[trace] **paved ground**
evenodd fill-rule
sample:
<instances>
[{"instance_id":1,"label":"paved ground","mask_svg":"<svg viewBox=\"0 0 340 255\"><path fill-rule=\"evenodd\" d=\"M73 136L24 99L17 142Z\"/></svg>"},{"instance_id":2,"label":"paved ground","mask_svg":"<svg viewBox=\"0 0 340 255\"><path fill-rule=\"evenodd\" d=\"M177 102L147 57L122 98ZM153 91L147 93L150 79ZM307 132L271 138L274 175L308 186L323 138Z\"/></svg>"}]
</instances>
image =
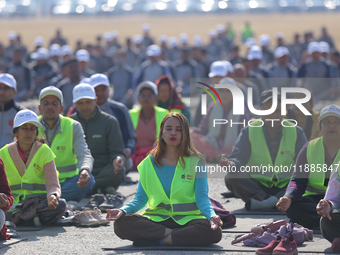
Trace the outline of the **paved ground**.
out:
<instances>
[{"instance_id":1,"label":"paved ground","mask_svg":"<svg viewBox=\"0 0 340 255\"><path fill-rule=\"evenodd\" d=\"M0 254L15 254L13 255L28 254L124 254L176 254L192 255L215 254L226 254L225 252L217 252L177 251L145 251L129 253L125 251L123 252L104 251L100 248L120 241L118 237L114 234L112 223L108 226L103 226L94 228L64 227L49 227L39 231L29 232L20 232L21 238L27 238L28 240L10 246L6 248L0 249ZM220 192L225 190L224 182L223 178L209 178L210 189L209 196L220 201L228 211L228 205L235 204L241 204L242 200L233 198L227 200L221 197ZM125 195L129 195L127 201L131 200L136 189L137 184L128 186L123 186L118 190ZM237 234L233 233L224 233L222 238L233 239ZM249 230L254 224L248 215L236 217L245 218L249 221ZM262 218L264 223L269 220L271 216L258 215L254 218ZM253 254L253 253L242 252L234 253L228 252L227 254ZM131 176L132 180L139 177L134 172Z\"/></svg>"}]
</instances>

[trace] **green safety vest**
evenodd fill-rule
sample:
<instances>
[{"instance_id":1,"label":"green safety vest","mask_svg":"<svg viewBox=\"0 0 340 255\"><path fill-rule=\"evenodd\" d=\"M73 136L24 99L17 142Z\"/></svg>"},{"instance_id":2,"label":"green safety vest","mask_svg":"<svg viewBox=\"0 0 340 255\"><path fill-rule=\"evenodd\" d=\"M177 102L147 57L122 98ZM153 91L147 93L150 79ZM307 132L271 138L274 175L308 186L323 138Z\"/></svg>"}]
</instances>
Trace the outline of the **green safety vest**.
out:
<instances>
[{"instance_id":1,"label":"green safety vest","mask_svg":"<svg viewBox=\"0 0 340 255\"><path fill-rule=\"evenodd\" d=\"M73 124L74 120L70 118L59 115L61 119L60 124L62 132L56 134L54 138L50 147L56 156L55 161L56 166L59 173L59 179L60 183L64 182L67 179L75 175L79 175L79 170L77 166L78 161L76 157L73 152ZM39 137L43 137L43 130L39 127ZM39 120L42 118L39 116Z\"/></svg>"},{"instance_id":2,"label":"green safety vest","mask_svg":"<svg viewBox=\"0 0 340 255\"><path fill-rule=\"evenodd\" d=\"M161 123L164 118L169 112L169 111L160 107L156 106L154 106L155 112L156 131L156 138L158 138L158 136L160 129ZM133 109L129 110L129 111L134 128L136 130L138 125L141 109L141 107L140 107Z\"/></svg>"},{"instance_id":3,"label":"green safety vest","mask_svg":"<svg viewBox=\"0 0 340 255\"><path fill-rule=\"evenodd\" d=\"M171 186L170 199L166 194L155 170L150 155L137 166L140 176L140 182L148 198L148 208L140 214L147 216L153 221L158 222L163 221L171 217L174 221L180 225L183 225L192 220L197 219L206 219L196 205L195 192L195 168L199 161L199 157L185 157L184 159L186 166L184 170L178 160Z\"/></svg>"},{"instance_id":4,"label":"green safety vest","mask_svg":"<svg viewBox=\"0 0 340 255\"><path fill-rule=\"evenodd\" d=\"M37 151L33 157L30 163L23 176L20 175L9 153L8 149L8 145L4 146L0 151L0 158L3 160L8 181L12 194L14 198L14 204L19 203L19 201L38 196L46 195L46 190L44 168L43 170L45 164L51 162L55 157L55 156L49 147L44 143Z\"/></svg>"},{"instance_id":5,"label":"green safety vest","mask_svg":"<svg viewBox=\"0 0 340 255\"><path fill-rule=\"evenodd\" d=\"M256 166L255 170L260 169L261 165L266 166L280 167L277 171L270 171L264 172L250 173L252 177L259 181L263 185L269 188L275 186L281 188L285 186L289 181L293 172L295 163L294 156L295 158L295 148L297 137L296 129L293 123L285 120L285 125L293 127L283 127L282 136L277 156L275 160L275 164L273 164L263 131L263 127L259 127L261 124L261 120L259 119L251 123L252 126L249 126L249 138L251 146L251 154L247 166ZM281 167L287 166L290 171L281 171Z\"/></svg>"},{"instance_id":6,"label":"green safety vest","mask_svg":"<svg viewBox=\"0 0 340 255\"><path fill-rule=\"evenodd\" d=\"M319 137L309 142L307 149L307 161L310 167L309 170L309 176L307 185L306 190L303 196L312 195L325 194L327 187L328 186L324 186L325 178L325 174L322 169L325 162L325 154L323 142L323 137ZM332 169L334 169L334 164L340 162L340 150L339 150L332 164ZM314 171L310 171L312 165L318 172ZM317 170L318 165L322 168ZM328 166L327 169L328 171Z\"/></svg>"},{"instance_id":7,"label":"green safety vest","mask_svg":"<svg viewBox=\"0 0 340 255\"><path fill-rule=\"evenodd\" d=\"M253 29L250 27L244 27L242 30L242 39L245 40L248 38L253 37Z\"/></svg>"}]
</instances>

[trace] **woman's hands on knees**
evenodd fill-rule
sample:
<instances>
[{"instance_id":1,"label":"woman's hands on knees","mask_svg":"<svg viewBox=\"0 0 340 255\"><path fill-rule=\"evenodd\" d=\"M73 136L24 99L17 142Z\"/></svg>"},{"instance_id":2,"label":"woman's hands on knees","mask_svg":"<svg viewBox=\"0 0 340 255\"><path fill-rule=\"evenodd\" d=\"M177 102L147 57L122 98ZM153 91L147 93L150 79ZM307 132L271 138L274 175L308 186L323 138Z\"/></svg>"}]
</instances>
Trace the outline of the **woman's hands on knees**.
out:
<instances>
[{"instance_id":1,"label":"woman's hands on knees","mask_svg":"<svg viewBox=\"0 0 340 255\"><path fill-rule=\"evenodd\" d=\"M291 199L285 196L283 197L281 197L277 203L276 206L278 210L285 212L288 210L291 205L292 201Z\"/></svg>"},{"instance_id":2,"label":"woman's hands on knees","mask_svg":"<svg viewBox=\"0 0 340 255\"><path fill-rule=\"evenodd\" d=\"M211 217L209 221L212 230L216 230L218 227L222 227L223 223L219 216L218 215L214 215L216 216Z\"/></svg>"},{"instance_id":3,"label":"woman's hands on knees","mask_svg":"<svg viewBox=\"0 0 340 255\"><path fill-rule=\"evenodd\" d=\"M112 221L118 220L119 218L125 214L125 212L119 209L107 209L107 214L106 219Z\"/></svg>"},{"instance_id":4,"label":"woman's hands on knees","mask_svg":"<svg viewBox=\"0 0 340 255\"><path fill-rule=\"evenodd\" d=\"M332 210L331 206L326 200L322 199L321 199L316 207L317 213L319 215L323 217L327 217L330 221L331 219L330 214L331 208Z\"/></svg>"}]
</instances>

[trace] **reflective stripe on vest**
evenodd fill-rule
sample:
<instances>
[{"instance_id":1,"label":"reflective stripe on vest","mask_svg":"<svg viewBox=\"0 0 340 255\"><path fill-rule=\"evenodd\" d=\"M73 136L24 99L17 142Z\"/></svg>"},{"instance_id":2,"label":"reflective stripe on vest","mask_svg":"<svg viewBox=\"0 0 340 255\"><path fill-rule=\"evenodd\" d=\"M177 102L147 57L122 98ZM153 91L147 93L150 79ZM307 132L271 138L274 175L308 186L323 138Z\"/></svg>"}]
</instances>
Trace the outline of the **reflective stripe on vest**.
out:
<instances>
[{"instance_id":1,"label":"reflective stripe on vest","mask_svg":"<svg viewBox=\"0 0 340 255\"><path fill-rule=\"evenodd\" d=\"M171 184L170 199L166 194L153 166L153 165L150 155L140 163L137 168L140 174L140 182L148 198L148 207L144 212L140 213L147 216L152 220L156 222L162 221L170 217L176 221L179 225L183 225L194 219L205 219L205 218L197 207L195 197L195 168L199 161L198 157L184 157L185 166L184 170L179 161L176 167L174 176Z\"/></svg>"},{"instance_id":2,"label":"reflective stripe on vest","mask_svg":"<svg viewBox=\"0 0 340 255\"><path fill-rule=\"evenodd\" d=\"M156 131L156 138L157 140L160 129L161 123L165 116L169 113L168 110L161 108L157 106L154 106L155 112ZM138 126L139 119L141 110L141 107L140 107L138 108L137 108L129 110L129 111L134 128L134 130L136 130Z\"/></svg>"},{"instance_id":3,"label":"reflective stripe on vest","mask_svg":"<svg viewBox=\"0 0 340 255\"><path fill-rule=\"evenodd\" d=\"M285 125L291 127L283 127L279 149L275 160L275 164L273 164L271 157L263 131L263 127L260 127L261 123L260 118L251 124L248 128L249 132L249 139L251 146L251 154L247 166L254 168L254 172L250 175L266 187L270 188L274 186L281 188L285 186L290 180L295 162L294 158L295 156L295 148L297 137L296 129L293 123L285 120ZM266 171L262 172L261 166L272 166L275 171ZM288 167L288 172L281 171L281 167ZM255 170L259 171L261 172L255 172Z\"/></svg>"},{"instance_id":4,"label":"reflective stripe on vest","mask_svg":"<svg viewBox=\"0 0 340 255\"><path fill-rule=\"evenodd\" d=\"M59 181L62 182L71 177L80 173L77 167L78 162L76 157L73 153L73 124L74 120L70 118L59 115L60 117L60 123L61 133L57 133L52 141L51 148L53 152L56 156L55 161L56 166L59 173ZM43 131L39 127L39 136L43 136ZM39 116L39 120L42 118Z\"/></svg>"},{"instance_id":5,"label":"reflective stripe on vest","mask_svg":"<svg viewBox=\"0 0 340 255\"><path fill-rule=\"evenodd\" d=\"M322 170L318 172L316 171L310 171L312 164L315 169L319 165L322 169L325 162L325 152L323 142L323 137L319 137L309 142L306 153L307 157L307 161L309 166L309 176L307 185L306 190L303 196L320 194L321 195L325 194L327 187L328 186L324 186L325 178L325 174ZM332 164L332 169L334 169L334 164L339 162L340 158L340 150L339 150ZM327 169L328 172L328 166Z\"/></svg>"},{"instance_id":6,"label":"reflective stripe on vest","mask_svg":"<svg viewBox=\"0 0 340 255\"><path fill-rule=\"evenodd\" d=\"M46 196L46 192L45 175L43 170L44 162L41 161L47 153L51 153L49 147L44 143L37 151L33 157L30 163L23 176L20 175L8 151L8 145L4 146L0 151L0 157L3 160L8 181L10 187L14 198L14 203L19 203L20 199L24 200L28 198L44 195ZM45 151L49 150L49 152Z\"/></svg>"}]
</instances>

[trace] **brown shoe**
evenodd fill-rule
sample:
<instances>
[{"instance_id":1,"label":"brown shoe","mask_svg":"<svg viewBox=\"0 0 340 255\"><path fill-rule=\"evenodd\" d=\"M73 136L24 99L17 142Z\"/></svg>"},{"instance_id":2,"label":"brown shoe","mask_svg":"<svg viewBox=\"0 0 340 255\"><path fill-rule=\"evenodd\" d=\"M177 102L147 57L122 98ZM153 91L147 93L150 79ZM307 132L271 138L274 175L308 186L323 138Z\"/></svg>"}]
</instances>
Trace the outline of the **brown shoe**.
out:
<instances>
[{"instance_id":1,"label":"brown shoe","mask_svg":"<svg viewBox=\"0 0 340 255\"><path fill-rule=\"evenodd\" d=\"M91 214L94 219L99 220L97 221L101 224L99 225L106 225L110 224L110 221L106 220L105 216L102 215L100 210L96 207L92 210L85 208L84 211L89 210Z\"/></svg>"},{"instance_id":2,"label":"brown shoe","mask_svg":"<svg viewBox=\"0 0 340 255\"><path fill-rule=\"evenodd\" d=\"M83 226L99 226L100 224L100 222L92 216L92 215L90 210L85 210L81 212L80 211L76 211L73 219L78 225Z\"/></svg>"}]
</instances>

